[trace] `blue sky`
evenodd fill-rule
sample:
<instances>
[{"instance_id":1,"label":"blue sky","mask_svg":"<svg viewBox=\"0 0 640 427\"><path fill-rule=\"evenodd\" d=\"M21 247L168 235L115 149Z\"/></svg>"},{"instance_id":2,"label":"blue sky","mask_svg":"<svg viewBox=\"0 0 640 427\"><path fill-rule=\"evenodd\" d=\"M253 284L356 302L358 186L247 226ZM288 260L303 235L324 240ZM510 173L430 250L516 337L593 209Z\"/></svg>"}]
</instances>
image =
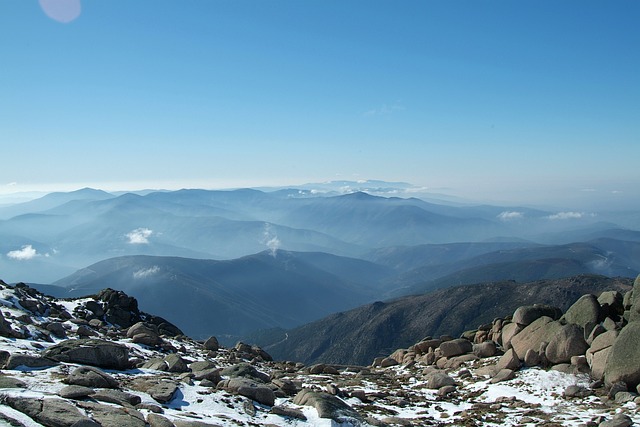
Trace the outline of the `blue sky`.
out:
<instances>
[{"instance_id":1,"label":"blue sky","mask_svg":"<svg viewBox=\"0 0 640 427\"><path fill-rule=\"evenodd\" d=\"M2 156L1 193L39 189L70 189L91 186L109 189L252 186L293 184L340 179L377 179L408 182L434 190L479 199L541 202L589 197L640 198L640 1L403 1L77 0L0 0L0 140ZM70 15L61 17L46 8L57 1L70 5Z\"/></svg>"}]
</instances>

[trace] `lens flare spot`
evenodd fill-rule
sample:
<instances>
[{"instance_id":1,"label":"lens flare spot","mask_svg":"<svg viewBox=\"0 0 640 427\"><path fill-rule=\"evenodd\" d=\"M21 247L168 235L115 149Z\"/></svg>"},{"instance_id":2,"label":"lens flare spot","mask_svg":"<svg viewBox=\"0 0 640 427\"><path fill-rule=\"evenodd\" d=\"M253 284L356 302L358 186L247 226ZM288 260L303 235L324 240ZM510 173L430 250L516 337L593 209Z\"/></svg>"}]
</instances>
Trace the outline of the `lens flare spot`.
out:
<instances>
[{"instance_id":1,"label":"lens flare spot","mask_svg":"<svg viewBox=\"0 0 640 427\"><path fill-rule=\"evenodd\" d=\"M81 12L81 5L80 0L39 0L40 7L49 18L62 23L68 23L78 18Z\"/></svg>"}]
</instances>

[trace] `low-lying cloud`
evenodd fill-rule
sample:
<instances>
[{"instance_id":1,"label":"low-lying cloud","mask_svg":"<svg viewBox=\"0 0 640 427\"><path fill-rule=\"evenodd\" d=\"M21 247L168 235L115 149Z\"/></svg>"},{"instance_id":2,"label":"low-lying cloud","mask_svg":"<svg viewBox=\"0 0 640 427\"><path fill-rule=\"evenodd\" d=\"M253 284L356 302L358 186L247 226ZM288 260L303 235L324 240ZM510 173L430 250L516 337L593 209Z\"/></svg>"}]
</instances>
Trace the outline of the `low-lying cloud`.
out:
<instances>
[{"instance_id":1,"label":"low-lying cloud","mask_svg":"<svg viewBox=\"0 0 640 427\"><path fill-rule=\"evenodd\" d=\"M561 220L580 219L586 216L587 215L583 212L568 211L564 212L558 212L558 213L547 216L548 219L553 220Z\"/></svg>"},{"instance_id":2,"label":"low-lying cloud","mask_svg":"<svg viewBox=\"0 0 640 427\"><path fill-rule=\"evenodd\" d=\"M520 219L524 218L524 214L523 212L515 211L504 211L497 215L497 218L501 220L502 221L508 221Z\"/></svg>"},{"instance_id":3,"label":"low-lying cloud","mask_svg":"<svg viewBox=\"0 0 640 427\"><path fill-rule=\"evenodd\" d=\"M266 245L270 252L271 256L276 257L277 251L280 247L281 243L277 235L272 230L271 224L265 223L262 242Z\"/></svg>"},{"instance_id":4,"label":"low-lying cloud","mask_svg":"<svg viewBox=\"0 0 640 427\"><path fill-rule=\"evenodd\" d=\"M40 255L35 248L32 247L32 245L25 245L20 249L11 251L7 253L7 257L16 260L22 261L26 260L30 260Z\"/></svg>"},{"instance_id":5,"label":"low-lying cloud","mask_svg":"<svg viewBox=\"0 0 640 427\"><path fill-rule=\"evenodd\" d=\"M133 278L136 279L143 279L154 275L160 272L160 267L158 266L154 266L146 269L141 269L134 272L133 273Z\"/></svg>"},{"instance_id":6,"label":"low-lying cloud","mask_svg":"<svg viewBox=\"0 0 640 427\"><path fill-rule=\"evenodd\" d=\"M126 236L129 240L128 244L149 244L149 237L153 234L153 230L146 228L138 228L126 234Z\"/></svg>"}]
</instances>

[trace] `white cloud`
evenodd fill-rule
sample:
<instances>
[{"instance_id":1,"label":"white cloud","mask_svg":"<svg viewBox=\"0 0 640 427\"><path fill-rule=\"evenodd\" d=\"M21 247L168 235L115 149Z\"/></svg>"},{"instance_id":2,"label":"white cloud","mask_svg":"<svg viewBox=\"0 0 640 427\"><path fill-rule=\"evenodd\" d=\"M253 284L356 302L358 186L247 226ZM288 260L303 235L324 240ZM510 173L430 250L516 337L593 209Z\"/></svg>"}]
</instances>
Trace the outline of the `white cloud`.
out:
<instances>
[{"instance_id":1,"label":"white cloud","mask_svg":"<svg viewBox=\"0 0 640 427\"><path fill-rule=\"evenodd\" d=\"M372 116L387 115L395 113L395 112L405 110L404 106L400 105L399 102L391 105L385 104L377 108L372 109L367 111L362 114L365 116Z\"/></svg>"},{"instance_id":2,"label":"white cloud","mask_svg":"<svg viewBox=\"0 0 640 427\"><path fill-rule=\"evenodd\" d=\"M8 252L7 255L9 258L22 261L32 259L38 256L37 250L32 247L32 245L24 245L21 249Z\"/></svg>"},{"instance_id":3,"label":"white cloud","mask_svg":"<svg viewBox=\"0 0 640 427\"><path fill-rule=\"evenodd\" d=\"M497 215L497 218L501 220L502 221L507 221L520 219L524 218L524 214L523 212L513 211L504 211Z\"/></svg>"},{"instance_id":4,"label":"white cloud","mask_svg":"<svg viewBox=\"0 0 640 427\"><path fill-rule=\"evenodd\" d=\"M141 269L134 272L133 273L133 278L136 279L141 279L149 277L154 275L161 271L159 266L154 266L146 269Z\"/></svg>"},{"instance_id":5,"label":"white cloud","mask_svg":"<svg viewBox=\"0 0 640 427\"><path fill-rule=\"evenodd\" d=\"M580 219L586 216L587 215L583 212L568 211L566 212L558 212L558 213L547 216L548 219L553 220L563 220L576 219Z\"/></svg>"},{"instance_id":6,"label":"white cloud","mask_svg":"<svg viewBox=\"0 0 640 427\"><path fill-rule=\"evenodd\" d=\"M149 244L149 238L153 233L152 229L144 228L138 228L126 234L126 236L129 240L129 244Z\"/></svg>"},{"instance_id":7,"label":"white cloud","mask_svg":"<svg viewBox=\"0 0 640 427\"><path fill-rule=\"evenodd\" d=\"M278 237L272 231L271 224L265 222L265 227L264 227L262 243L265 244L270 251L271 255L275 258L277 254L277 250L281 247L281 243Z\"/></svg>"}]
</instances>

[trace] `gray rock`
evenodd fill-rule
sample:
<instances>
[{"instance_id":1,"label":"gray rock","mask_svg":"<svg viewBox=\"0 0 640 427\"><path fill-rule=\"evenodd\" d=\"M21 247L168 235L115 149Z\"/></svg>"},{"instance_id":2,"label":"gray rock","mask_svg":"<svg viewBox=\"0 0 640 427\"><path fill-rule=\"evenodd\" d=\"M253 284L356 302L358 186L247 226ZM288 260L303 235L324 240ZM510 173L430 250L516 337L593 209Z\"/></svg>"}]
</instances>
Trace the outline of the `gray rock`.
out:
<instances>
[{"instance_id":1,"label":"gray rock","mask_svg":"<svg viewBox=\"0 0 640 427\"><path fill-rule=\"evenodd\" d=\"M437 391L438 396L443 396L443 397L455 392L456 390L456 386L452 385L446 385L448 386L444 386L438 389L438 393Z\"/></svg>"},{"instance_id":2,"label":"gray rock","mask_svg":"<svg viewBox=\"0 0 640 427\"><path fill-rule=\"evenodd\" d=\"M629 402L633 402L638 395L634 393L627 391L622 391L615 394L615 402L619 404L624 404Z\"/></svg>"},{"instance_id":3,"label":"gray rock","mask_svg":"<svg viewBox=\"0 0 640 427\"><path fill-rule=\"evenodd\" d=\"M201 381L202 380L208 380L214 383L221 381L221 376L219 368L210 368L196 371L193 371L193 379Z\"/></svg>"},{"instance_id":4,"label":"gray rock","mask_svg":"<svg viewBox=\"0 0 640 427\"><path fill-rule=\"evenodd\" d=\"M258 371L255 367L246 363L242 363L223 369L220 373L221 375L227 377L242 377L251 379L257 381L267 383L270 381L270 376L266 374Z\"/></svg>"},{"instance_id":5,"label":"gray rock","mask_svg":"<svg viewBox=\"0 0 640 427\"><path fill-rule=\"evenodd\" d=\"M609 355L611 351L611 346L601 350L594 353L587 353L587 358L589 365L591 369L591 377L596 380L603 380L607 362Z\"/></svg>"},{"instance_id":6,"label":"gray rock","mask_svg":"<svg viewBox=\"0 0 640 427\"><path fill-rule=\"evenodd\" d=\"M437 348L442 344L442 340L438 339L426 339L414 345L415 350L420 354L425 354L431 349L435 350Z\"/></svg>"},{"instance_id":7,"label":"gray rock","mask_svg":"<svg viewBox=\"0 0 640 427\"><path fill-rule=\"evenodd\" d=\"M205 370L215 368L217 367L215 363L209 360L205 360L203 361L199 361L193 362L188 365L192 372Z\"/></svg>"},{"instance_id":8,"label":"gray rock","mask_svg":"<svg viewBox=\"0 0 640 427\"><path fill-rule=\"evenodd\" d=\"M620 392L624 392L628 391L628 389L627 384L621 381L614 384L612 384L608 392L608 397L611 399L615 399L616 394Z\"/></svg>"},{"instance_id":9,"label":"gray rock","mask_svg":"<svg viewBox=\"0 0 640 427\"><path fill-rule=\"evenodd\" d=\"M182 357L177 354L173 353L168 355L164 359L165 364L166 362L168 372L179 373L189 372L190 370L186 361Z\"/></svg>"},{"instance_id":10,"label":"gray rock","mask_svg":"<svg viewBox=\"0 0 640 427\"><path fill-rule=\"evenodd\" d=\"M473 352L477 357L483 358L492 357L496 355L497 351L497 347L495 342L491 341L486 341L481 343L473 345Z\"/></svg>"},{"instance_id":11,"label":"gray rock","mask_svg":"<svg viewBox=\"0 0 640 427\"><path fill-rule=\"evenodd\" d=\"M80 325L77 329L76 332L79 337L87 338L90 337L96 336L99 334L89 327L84 325Z\"/></svg>"},{"instance_id":12,"label":"gray rock","mask_svg":"<svg viewBox=\"0 0 640 427\"><path fill-rule=\"evenodd\" d=\"M153 413L147 415L147 423L148 423L150 427L174 427L174 424L165 417L161 415Z\"/></svg>"},{"instance_id":13,"label":"gray rock","mask_svg":"<svg viewBox=\"0 0 640 427\"><path fill-rule=\"evenodd\" d=\"M150 346L157 346L162 345L163 341L159 334L156 326L148 324L144 322L139 322L131 326L127 331L127 337L132 339L133 342Z\"/></svg>"},{"instance_id":14,"label":"gray rock","mask_svg":"<svg viewBox=\"0 0 640 427\"><path fill-rule=\"evenodd\" d=\"M589 324L594 325L599 322L601 313L601 307L596 297L591 294L586 294L579 298L566 312L563 318L566 322L580 326L584 329Z\"/></svg>"},{"instance_id":15,"label":"gray rock","mask_svg":"<svg viewBox=\"0 0 640 427\"><path fill-rule=\"evenodd\" d=\"M507 350L503 356L501 356L496 365L496 369L499 371L504 369L515 370L520 367L520 360L518 356L513 348Z\"/></svg>"},{"instance_id":16,"label":"gray rock","mask_svg":"<svg viewBox=\"0 0 640 427\"><path fill-rule=\"evenodd\" d=\"M95 393L94 389L88 387L76 385L70 385L61 389L58 393L60 397L74 400L79 399L83 399Z\"/></svg>"},{"instance_id":17,"label":"gray rock","mask_svg":"<svg viewBox=\"0 0 640 427\"><path fill-rule=\"evenodd\" d=\"M395 359L391 357L386 357L380 362L380 366L384 368L387 367L389 367L399 365L399 362Z\"/></svg>"},{"instance_id":18,"label":"gray rock","mask_svg":"<svg viewBox=\"0 0 640 427\"><path fill-rule=\"evenodd\" d=\"M627 383L631 387L636 387L640 382L640 365L637 361L640 354L640 322L631 322L622 329L618 337L615 341L608 356L604 373L605 384L610 385L620 381Z\"/></svg>"},{"instance_id":19,"label":"gray rock","mask_svg":"<svg viewBox=\"0 0 640 427\"><path fill-rule=\"evenodd\" d=\"M24 354L12 354L8 359L3 369L12 370L16 370L21 366L29 368L48 368L53 366L57 366L59 363L54 360L47 358L43 357Z\"/></svg>"},{"instance_id":20,"label":"gray rock","mask_svg":"<svg viewBox=\"0 0 640 427\"><path fill-rule=\"evenodd\" d=\"M43 356L61 362L84 364L110 369L125 370L129 368L129 351L127 347L117 343L96 339L77 339L63 341L49 348L43 352Z\"/></svg>"},{"instance_id":21,"label":"gray rock","mask_svg":"<svg viewBox=\"0 0 640 427\"><path fill-rule=\"evenodd\" d=\"M14 333L11 327L9 321L8 323L1 312L0 313L0 336L8 337L12 337Z\"/></svg>"},{"instance_id":22,"label":"gray rock","mask_svg":"<svg viewBox=\"0 0 640 427\"><path fill-rule=\"evenodd\" d=\"M538 319L544 316L551 318L552 320L556 320L560 318L563 312L559 308L548 305L542 305L536 304L529 306L522 306L515 310L512 320L513 322L523 326L529 325Z\"/></svg>"},{"instance_id":23,"label":"gray rock","mask_svg":"<svg viewBox=\"0 0 640 427\"><path fill-rule=\"evenodd\" d=\"M56 399L43 399L41 412L36 416L36 420L48 427L69 427L80 421L88 421L89 419L85 416L74 406L64 400Z\"/></svg>"},{"instance_id":24,"label":"gray rock","mask_svg":"<svg viewBox=\"0 0 640 427\"><path fill-rule=\"evenodd\" d=\"M549 342L546 348L545 355L548 361L554 364L565 363L569 363L572 356L580 355L584 355L589 347L584 338L584 332L582 327L571 323L566 325L562 325L556 332Z\"/></svg>"},{"instance_id":25,"label":"gray rock","mask_svg":"<svg viewBox=\"0 0 640 427\"><path fill-rule=\"evenodd\" d=\"M565 398L582 398L587 397L593 395L593 391L587 388L581 386L575 385L571 385L566 387L563 393Z\"/></svg>"},{"instance_id":26,"label":"gray rock","mask_svg":"<svg viewBox=\"0 0 640 427\"><path fill-rule=\"evenodd\" d=\"M16 378L10 376L0 375L0 388L24 388L28 387L26 383Z\"/></svg>"},{"instance_id":27,"label":"gray rock","mask_svg":"<svg viewBox=\"0 0 640 427\"><path fill-rule=\"evenodd\" d=\"M262 384L257 383L249 379L240 377L236 377L221 382L219 386L232 393L241 395L249 398L257 402L267 406L273 406L275 402L275 395L272 389Z\"/></svg>"},{"instance_id":28,"label":"gray rock","mask_svg":"<svg viewBox=\"0 0 640 427\"><path fill-rule=\"evenodd\" d=\"M118 407L91 402L78 402L78 406L90 412L92 418L96 421L103 427L145 427L146 423L144 417L140 412L133 408Z\"/></svg>"},{"instance_id":29,"label":"gray rock","mask_svg":"<svg viewBox=\"0 0 640 427\"><path fill-rule=\"evenodd\" d=\"M213 351L218 351L219 349L219 343L216 337L214 336L210 336L204 343L204 347L206 350Z\"/></svg>"},{"instance_id":30,"label":"gray rock","mask_svg":"<svg viewBox=\"0 0 640 427\"><path fill-rule=\"evenodd\" d=\"M624 311L623 300L623 296L620 292L616 291L606 291L602 292L598 298L598 303L603 307L608 307L607 311L609 314L613 314L622 315Z\"/></svg>"},{"instance_id":31,"label":"gray rock","mask_svg":"<svg viewBox=\"0 0 640 427\"><path fill-rule=\"evenodd\" d=\"M503 326L500 337L500 340L504 349L508 349L511 348L511 341L514 336L524 329L525 327L513 322L507 324Z\"/></svg>"},{"instance_id":32,"label":"gray rock","mask_svg":"<svg viewBox=\"0 0 640 427\"><path fill-rule=\"evenodd\" d=\"M599 424L599 427L628 427L633 425L632 419L628 416L624 414L617 414L610 420L605 421Z\"/></svg>"},{"instance_id":33,"label":"gray rock","mask_svg":"<svg viewBox=\"0 0 640 427\"><path fill-rule=\"evenodd\" d=\"M440 351L444 357L452 357L472 352L473 350L473 344L469 340L462 338L456 339L444 342L439 346Z\"/></svg>"},{"instance_id":34,"label":"gray rock","mask_svg":"<svg viewBox=\"0 0 640 427\"><path fill-rule=\"evenodd\" d=\"M164 360L165 359L161 358L156 357L150 359L145 362L142 366L143 369L149 369L161 371L166 371L167 369L167 365Z\"/></svg>"},{"instance_id":35,"label":"gray rock","mask_svg":"<svg viewBox=\"0 0 640 427\"><path fill-rule=\"evenodd\" d=\"M8 395L3 397L2 403L5 404L14 409L25 414L31 418L35 419L39 415L42 410L43 403L41 399L32 398L17 396Z\"/></svg>"},{"instance_id":36,"label":"gray rock","mask_svg":"<svg viewBox=\"0 0 640 427\"><path fill-rule=\"evenodd\" d=\"M640 320L640 275L638 275L634 282L633 288L631 292L629 315L629 322L634 322Z\"/></svg>"},{"instance_id":37,"label":"gray rock","mask_svg":"<svg viewBox=\"0 0 640 427\"><path fill-rule=\"evenodd\" d=\"M96 391L92 396L93 399L109 403L112 403L124 406L134 406L141 403L141 398L134 394L118 390L108 389L102 389Z\"/></svg>"},{"instance_id":38,"label":"gray rock","mask_svg":"<svg viewBox=\"0 0 640 427\"><path fill-rule=\"evenodd\" d=\"M67 384L96 388L118 388L119 384L113 377L97 368L86 366L81 366L72 371L67 378Z\"/></svg>"},{"instance_id":39,"label":"gray rock","mask_svg":"<svg viewBox=\"0 0 640 427\"><path fill-rule=\"evenodd\" d=\"M452 385L456 385L455 380L444 372L440 371L434 371L426 375L426 388L436 390L442 387Z\"/></svg>"},{"instance_id":40,"label":"gray rock","mask_svg":"<svg viewBox=\"0 0 640 427\"><path fill-rule=\"evenodd\" d=\"M103 427L98 423L90 419L84 419L74 423L71 427Z\"/></svg>"},{"instance_id":41,"label":"gray rock","mask_svg":"<svg viewBox=\"0 0 640 427\"><path fill-rule=\"evenodd\" d=\"M537 319L527 326L519 333L511 339L511 346L519 357L523 357L530 348L539 352L541 344L550 342L557 332L564 326L559 321L553 321L550 317L542 316Z\"/></svg>"},{"instance_id":42,"label":"gray rock","mask_svg":"<svg viewBox=\"0 0 640 427\"><path fill-rule=\"evenodd\" d=\"M531 367L540 365L542 361L542 359L538 351L529 348L525 354L523 361L525 366Z\"/></svg>"},{"instance_id":43,"label":"gray rock","mask_svg":"<svg viewBox=\"0 0 640 427\"><path fill-rule=\"evenodd\" d=\"M66 338L66 331L62 323L58 322L51 322L46 325L46 330L50 332L51 332L51 334L58 338Z\"/></svg>"},{"instance_id":44,"label":"gray rock","mask_svg":"<svg viewBox=\"0 0 640 427\"><path fill-rule=\"evenodd\" d=\"M594 338L588 351L592 353L599 351L612 346L615 342L619 334L619 331L613 330L602 333Z\"/></svg>"},{"instance_id":45,"label":"gray rock","mask_svg":"<svg viewBox=\"0 0 640 427\"><path fill-rule=\"evenodd\" d=\"M313 391L309 389L303 389L293 398L293 403L298 405L314 407L317 411L320 418L326 418L331 419L339 423L345 422L362 422L361 416L351 407L337 397L327 393Z\"/></svg>"},{"instance_id":46,"label":"gray rock","mask_svg":"<svg viewBox=\"0 0 640 427\"><path fill-rule=\"evenodd\" d=\"M147 390L147 393L155 400L160 403L168 403L174 398L175 394L178 389L178 385L174 382L164 380L166 381L161 381Z\"/></svg>"},{"instance_id":47,"label":"gray rock","mask_svg":"<svg viewBox=\"0 0 640 427\"><path fill-rule=\"evenodd\" d=\"M510 380L514 378L515 378L515 373L513 370L509 369L500 369L496 374L490 381L491 384L495 384L501 382Z\"/></svg>"},{"instance_id":48,"label":"gray rock","mask_svg":"<svg viewBox=\"0 0 640 427\"><path fill-rule=\"evenodd\" d=\"M294 419L299 419L305 421L308 419L303 412L297 409L278 405L271 407L270 413L277 415Z\"/></svg>"}]
</instances>

